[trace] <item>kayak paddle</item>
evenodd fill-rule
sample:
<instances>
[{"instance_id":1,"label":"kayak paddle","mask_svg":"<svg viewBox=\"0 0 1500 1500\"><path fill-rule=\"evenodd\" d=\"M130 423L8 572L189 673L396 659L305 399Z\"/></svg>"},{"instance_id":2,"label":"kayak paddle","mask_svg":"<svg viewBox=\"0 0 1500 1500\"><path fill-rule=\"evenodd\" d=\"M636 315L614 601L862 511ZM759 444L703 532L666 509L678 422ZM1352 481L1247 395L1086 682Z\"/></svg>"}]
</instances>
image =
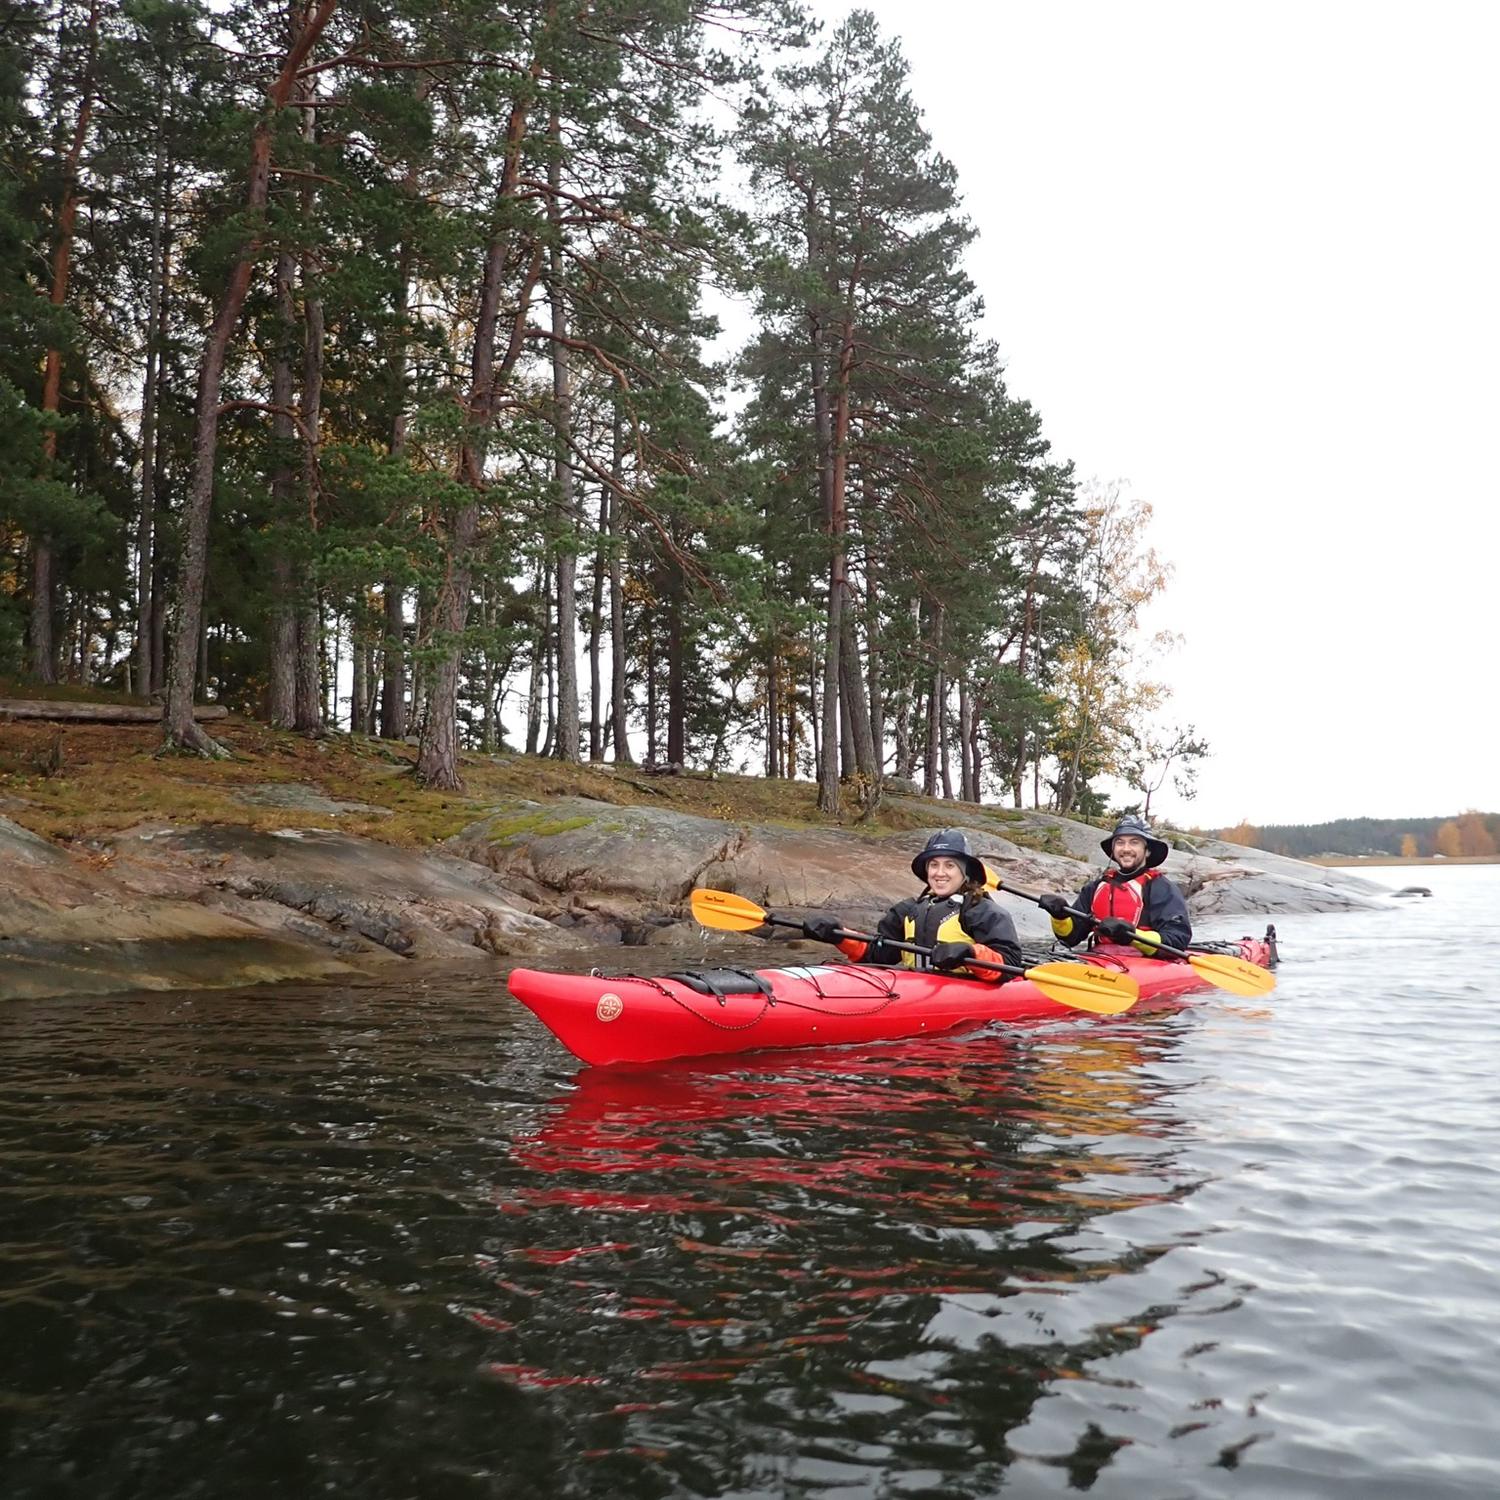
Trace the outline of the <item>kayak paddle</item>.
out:
<instances>
[{"instance_id":1,"label":"kayak paddle","mask_svg":"<svg viewBox=\"0 0 1500 1500\"><path fill-rule=\"evenodd\" d=\"M1040 991L1058 1004L1103 1015L1119 1014L1129 1009L1139 996L1139 987L1129 974L1074 962L1051 963L1027 968L975 959L964 960L966 965L1031 979ZM803 929L801 920L775 916L743 897L724 891L702 888L691 891L690 906L695 920L708 927L731 931L749 931L764 925ZM895 949L920 955L931 955L931 948L839 927L839 937L880 943Z\"/></svg>"},{"instance_id":2,"label":"kayak paddle","mask_svg":"<svg viewBox=\"0 0 1500 1500\"><path fill-rule=\"evenodd\" d=\"M1202 977L1219 988L1243 996L1259 996L1269 993L1276 985L1275 976L1265 969L1242 958L1230 955L1198 953L1173 947L1148 938L1157 953L1188 962ZM1040 894L1006 883L1003 888L1024 899L1040 904ZM1095 920L1091 914L1070 906L1065 909L1069 916ZM1127 923L1133 932L1140 932L1139 928Z\"/></svg>"}]
</instances>

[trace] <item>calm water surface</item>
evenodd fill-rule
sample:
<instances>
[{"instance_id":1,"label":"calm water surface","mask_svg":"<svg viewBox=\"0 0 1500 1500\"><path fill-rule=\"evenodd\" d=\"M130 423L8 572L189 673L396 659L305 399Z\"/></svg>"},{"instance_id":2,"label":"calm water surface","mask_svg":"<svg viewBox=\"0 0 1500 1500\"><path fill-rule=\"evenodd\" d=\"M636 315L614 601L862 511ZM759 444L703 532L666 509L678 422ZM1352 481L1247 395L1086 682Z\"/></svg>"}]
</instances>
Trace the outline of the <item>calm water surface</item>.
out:
<instances>
[{"instance_id":1,"label":"calm water surface","mask_svg":"<svg viewBox=\"0 0 1500 1500\"><path fill-rule=\"evenodd\" d=\"M1500 1484L1500 865L1374 871L1435 891L1375 914L1283 919L1281 985L1262 1002L1215 994L1180 1012L845 1051L768 1055L629 1074L579 1068L488 976L374 987L17 1003L0 1010L0 1495L22 1497L474 1496L1141 1497L1495 1497Z\"/></svg>"}]
</instances>

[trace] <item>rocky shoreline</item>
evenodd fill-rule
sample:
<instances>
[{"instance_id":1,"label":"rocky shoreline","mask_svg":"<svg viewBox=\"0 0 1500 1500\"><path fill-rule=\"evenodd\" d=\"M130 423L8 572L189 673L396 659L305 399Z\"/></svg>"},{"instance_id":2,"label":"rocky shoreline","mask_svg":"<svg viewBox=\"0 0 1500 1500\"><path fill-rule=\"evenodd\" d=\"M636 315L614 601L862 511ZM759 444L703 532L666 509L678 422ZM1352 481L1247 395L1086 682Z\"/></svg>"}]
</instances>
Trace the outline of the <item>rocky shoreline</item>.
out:
<instances>
[{"instance_id":1,"label":"rocky shoreline","mask_svg":"<svg viewBox=\"0 0 1500 1500\"><path fill-rule=\"evenodd\" d=\"M681 946L702 936L686 914L686 895L696 885L718 886L784 911L835 910L854 923L869 922L912 886L909 859L931 828L875 836L845 829L731 822L668 809L607 803L582 796L508 802L433 850L418 852L299 822L291 805L285 826L268 831L227 824L149 823L64 848L0 817L0 999L208 987L391 974L414 962L469 963L499 956L558 960L583 945ZM1211 840L1173 850L1166 868L1184 889L1195 917L1272 918L1287 912L1351 910L1384 904L1386 888L1349 874ZM947 826L962 826L991 865L1023 887L1074 890L1102 863L1098 828L1042 813L1017 814L963 806ZM1003 894L1023 940L1045 940L1046 920L1034 905ZM914 799L911 812L931 817L937 808Z\"/></svg>"}]
</instances>

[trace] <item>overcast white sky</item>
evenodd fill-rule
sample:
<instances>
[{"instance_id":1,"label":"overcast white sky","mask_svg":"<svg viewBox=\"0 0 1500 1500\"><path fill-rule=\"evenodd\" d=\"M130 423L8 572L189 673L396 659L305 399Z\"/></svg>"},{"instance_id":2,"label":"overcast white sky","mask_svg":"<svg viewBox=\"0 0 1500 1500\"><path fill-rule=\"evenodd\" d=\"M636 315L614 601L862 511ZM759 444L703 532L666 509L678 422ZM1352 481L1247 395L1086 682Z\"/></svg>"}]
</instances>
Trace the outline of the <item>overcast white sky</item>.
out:
<instances>
[{"instance_id":1,"label":"overcast white sky","mask_svg":"<svg viewBox=\"0 0 1500 1500\"><path fill-rule=\"evenodd\" d=\"M1500 4L1492 0L1229 2L1205 0L869 0L884 32L900 36L935 145L954 162L980 242L969 260L1014 393L1037 405L1052 445L1087 477L1118 481L1155 507L1154 544L1177 572L1150 628L1183 632L1187 644L1166 665L1178 717L1195 723L1214 747L1192 804L1165 793L1164 813L1202 826L1500 810L1496 653L1500 653L1500 197ZM850 6L813 0L816 13L837 20Z\"/></svg>"}]
</instances>

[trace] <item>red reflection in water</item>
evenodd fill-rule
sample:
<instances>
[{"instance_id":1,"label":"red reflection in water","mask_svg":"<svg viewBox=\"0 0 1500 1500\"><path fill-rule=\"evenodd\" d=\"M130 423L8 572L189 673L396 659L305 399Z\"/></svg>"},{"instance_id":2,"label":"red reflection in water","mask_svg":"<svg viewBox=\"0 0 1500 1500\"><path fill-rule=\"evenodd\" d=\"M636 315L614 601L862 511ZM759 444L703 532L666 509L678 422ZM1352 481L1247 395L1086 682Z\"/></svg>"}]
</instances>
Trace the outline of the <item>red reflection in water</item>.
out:
<instances>
[{"instance_id":1,"label":"red reflection in water","mask_svg":"<svg viewBox=\"0 0 1500 1500\"><path fill-rule=\"evenodd\" d=\"M492 1362L484 1367L487 1373L509 1381L524 1388L546 1389L577 1386L592 1386L602 1384L605 1377L597 1375L552 1375L538 1367Z\"/></svg>"},{"instance_id":2,"label":"red reflection in water","mask_svg":"<svg viewBox=\"0 0 1500 1500\"><path fill-rule=\"evenodd\" d=\"M588 1255L633 1249L628 1243L611 1241L599 1244L562 1249L522 1248L517 1253L530 1260L543 1264L555 1265L569 1262Z\"/></svg>"},{"instance_id":3,"label":"red reflection in water","mask_svg":"<svg viewBox=\"0 0 1500 1500\"><path fill-rule=\"evenodd\" d=\"M1008 1086L1016 1087L1013 1060L998 1038L963 1044L933 1040L864 1049L758 1054L753 1065L728 1069L700 1059L662 1065L646 1070L582 1068L554 1118L519 1150L520 1159L536 1170L603 1173L634 1165L664 1166L660 1151L702 1135L690 1127L715 1122L742 1122L794 1131L816 1124L838 1126L892 1110L908 1115L934 1105L950 1116L983 1113ZM870 1167L891 1162L882 1154ZM680 1164L697 1159L683 1152Z\"/></svg>"},{"instance_id":4,"label":"red reflection in water","mask_svg":"<svg viewBox=\"0 0 1500 1500\"><path fill-rule=\"evenodd\" d=\"M581 1069L538 1131L516 1142L511 1163L526 1174L495 1191L497 1209L530 1211L551 1243L509 1250L510 1265L576 1267L575 1287L579 1319L595 1329L625 1322L639 1331L612 1375L619 1382L721 1383L785 1356L807 1358L821 1347L858 1349L874 1319L888 1329L916 1299L996 1292L994 1249L964 1250L965 1239L934 1242L931 1230L968 1231L992 1248L1023 1221L1033 1240L1040 1225L1073 1223L1099 1197L1101 1178L1137 1172L1138 1162L1088 1150L1089 1140L1167 1130L1143 1068L1142 1039L1114 1029L1042 1041L991 1034L844 1049L682 1062L643 1069ZM630 1279L665 1264L690 1292L682 1301L632 1292ZM491 1367L518 1384L591 1383L597 1378L517 1365ZM856 1225L831 1254L808 1253L833 1222ZM661 1359L663 1334L690 1340L694 1357ZM1112 1210L1153 1195L1133 1182L1107 1202ZM1051 1267L1049 1276L1108 1274L1106 1267ZM618 1237L633 1222L640 1234Z\"/></svg>"},{"instance_id":5,"label":"red reflection in water","mask_svg":"<svg viewBox=\"0 0 1500 1500\"><path fill-rule=\"evenodd\" d=\"M1022 1158L979 1144L992 1139L997 1125L1029 1135L1148 1133L1155 1127L1142 1119L1139 1045L1117 1032L1080 1037L1064 1049L1016 1052L1006 1038L930 1039L893 1046L763 1055L730 1071L698 1059L641 1070L583 1068L543 1129L517 1143L515 1160L537 1174L575 1179L510 1190L498 1206L505 1209L553 1207L659 1215L720 1210L770 1224L793 1225L777 1187L925 1210L943 1221L995 1225L1035 1211L1037 1190L1057 1191L1057 1155ZM703 1246L712 1255L763 1255L761 1249ZM1087 1163L1093 1176L1115 1170L1108 1160ZM1060 1172L1065 1180L1081 1174L1070 1162Z\"/></svg>"}]
</instances>

